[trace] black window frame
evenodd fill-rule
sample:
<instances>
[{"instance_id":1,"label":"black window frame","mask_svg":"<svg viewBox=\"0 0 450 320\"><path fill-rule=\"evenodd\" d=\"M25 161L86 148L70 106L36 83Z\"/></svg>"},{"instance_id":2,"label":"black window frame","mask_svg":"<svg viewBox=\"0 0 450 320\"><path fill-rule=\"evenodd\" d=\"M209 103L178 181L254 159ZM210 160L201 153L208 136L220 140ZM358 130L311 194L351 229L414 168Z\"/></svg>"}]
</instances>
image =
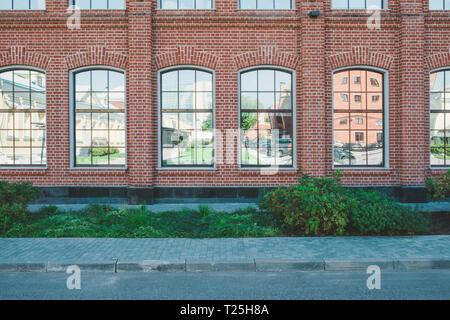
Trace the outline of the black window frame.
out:
<instances>
[{"instance_id":1,"label":"black window frame","mask_svg":"<svg viewBox=\"0 0 450 320\"><path fill-rule=\"evenodd\" d=\"M80 168L94 168L98 167L117 168L125 168L127 164L127 123L126 100L126 76L125 71L104 67L95 67L91 68L83 68L72 73L73 88L71 92L73 104L72 111L73 119L72 128L73 134L72 138L73 142L73 167ZM123 111L118 110L116 111L109 110L109 97L110 89L108 92L108 109L101 110L92 109L92 91L92 85L89 91L91 94L91 109L80 109L80 113L91 113L90 137L91 143L89 147L81 146L81 148L91 148L91 164L77 164L77 157L76 130L77 132L76 123L77 108L76 103L76 92L77 94L76 85L76 75L85 72L90 72L90 82L92 83L92 71L108 71L108 88L109 90L109 72L115 72L123 74L124 78L124 107ZM125 152L124 164L110 164L110 153L108 153L108 164L94 164L93 161L92 151L93 147L92 138L92 113L108 113L108 128L100 130L108 130L108 149L113 148L123 148ZM109 125L110 119L109 113L124 113L124 146L111 146L110 139L109 140L111 130ZM105 147L97 147L101 149Z\"/></svg>"},{"instance_id":2,"label":"black window frame","mask_svg":"<svg viewBox=\"0 0 450 320\"><path fill-rule=\"evenodd\" d=\"M349 100L349 109L334 109L334 100L332 107L333 120L335 114L339 113L348 114L351 122L351 113L360 113L365 114L366 119L364 133L365 131L366 148L365 146L366 158L366 165L358 164L351 164L351 133L352 131L350 121L348 125L348 129L343 129L339 131L348 131L349 137L349 146L346 148L339 148L346 150L349 154L348 165L335 164L335 155L334 136L336 128L333 128L333 143L332 148L333 152L332 161L333 168L380 168L386 168L386 116L387 118L386 109L386 93L388 89L386 81L387 79L387 73L383 71L371 68L357 67L352 67L341 70L337 70L332 73L332 78L336 74L343 72L347 72L349 77L351 71L359 71L372 72L380 74L382 80L381 93L383 97L382 102L382 110L371 109L367 109L368 100L367 98L369 93L375 93L368 90L368 77L367 72L365 78L365 90L360 92L366 95L366 109L351 109ZM382 163L378 165L368 164L368 155L369 147L367 141L370 131L382 131ZM380 113L382 116L382 129L368 129L369 122L367 115L370 113ZM350 84L349 82L347 91L334 91L334 83L332 90L332 96L336 93L342 94L343 93L351 94ZM356 132L357 129L352 129Z\"/></svg>"},{"instance_id":3,"label":"black window frame","mask_svg":"<svg viewBox=\"0 0 450 320\"><path fill-rule=\"evenodd\" d=\"M238 90L239 110L239 142L238 146L239 150L239 166L242 168L261 168L274 166L272 164L242 164L242 149L241 145L242 139L242 113L284 113L289 114L290 112L292 118L291 125L292 139L291 137L292 150L291 165L283 165L275 164L275 166L282 168L293 168L295 164L295 127L294 125L296 116L294 96L295 88L294 71L282 68L265 66L261 66L239 72L239 86ZM262 71L260 70L265 70L285 72L290 74L291 82L291 89L290 93L291 105L291 109L243 109L241 104L242 90L242 75L249 72ZM257 85L257 91L244 91L247 92L254 92L258 95L259 92L258 87L258 72L256 81ZM276 88L276 82L274 81L274 91L275 97L277 92ZM257 144L259 148L259 127L257 130L258 133ZM258 163L259 163L259 151L258 153Z\"/></svg>"},{"instance_id":4,"label":"black window frame","mask_svg":"<svg viewBox=\"0 0 450 320\"><path fill-rule=\"evenodd\" d=\"M216 164L216 155L215 140L216 142L215 127L215 75L213 71L207 69L189 66L180 67L170 68L159 72L159 88L158 97L159 119L158 128L160 137L159 142L159 151L160 157L159 166L162 168L170 168L174 169L181 168L214 168ZM163 141L164 136L162 123L163 119L163 112L172 113L193 113L194 115L197 113L211 113L212 120L213 143L212 148L212 164L164 164ZM180 91L179 82L179 71L184 71L187 70L197 71L211 74L211 79L212 109L196 109L195 107L192 109L180 109L179 106L180 102L178 97L178 109L163 109L162 104L163 101L162 96L163 92L177 92L179 98L180 92L187 92L185 91ZM163 81L162 80L163 75L171 72L177 72L177 91L163 91L162 88ZM198 92L203 92L201 91L193 90L194 95ZM197 152L195 152L195 157L197 157ZM195 72L195 77L198 75ZM195 84L197 79L195 78Z\"/></svg>"},{"instance_id":5,"label":"black window frame","mask_svg":"<svg viewBox=\"0 0 450 320\"><path fill-rule=\"evenodd\" d=\"M44 91L38 91L45 94L45 109L32 109L30 104L30 109L0 109L0 113L12 114L13 147L7 147L13 149L13 164L8 164L0 163L0 167L9 167L13 168L20 167L32 168L41 167L46 167L48 163L47 154L48 154L47 149L47 85ZM37 164L32 164L33 160L32 155L32 150L39 147L33 147L32 140L32 134L33 130L41 130L39 129L33 129L32 116L33 113L44 113L45 124L42 128L44 132L42 137L43 141L41 147L41 162L43 157L42 149L45 149L45 163ZM30 124L30 146L24 147L16 147L15 144L16 139L15 136L15 114L19 114L17 113L29 114ZM12 66L14 67L5 68L0 71L0 73L11 72L13 73L13 79L12 83L13 89L11 92L13 93L12 98L13 103L15 102L14 77L14 71L26 71L39 73L45 75L45 82L47 82L47 76L45 71L30 67L24 66ZM17 148L20 149L30 148L30 164L15 163L16 159L15 154ZM31 85L30 87L29 93L31 102ZM9 131L10 129L0 129L2 131ZM31 84L31 76L30 78L30 86Z\"/></svg>"},{"instance_id":6,"label":"black window frame","mask_svg":"<svg viewBox=\"0 0 450 320\"><path fill-rule=\"evenodd\" d=\"M447 147L447 139L450 139L450 132L447 136L447 132L446 125L446 114L450 114L450 109L448 110L445 109L446 103L446 97L448 94L450 102L450 92L447 93L446 86L447 80L450 84L450 79L447 79L447 72L450 72L450 68L444 68L430 72L430 79L432 74L437 74L441 72L443 73L444 80L443 87L443 91L431 91L431 87L429 90L429 100L430 120L429 139L430 147L429 145L430 159L430 167L433 168L446 167L450 167L450 143L449 142L449 147ZM432 153L431 151L433 148L431 144L431 136L432 138L431 131L443 131L444 149L444 164L440 164L434 165L431 164L431 157ZM431 129L431 113L440 114L444 114L444 130L438 129ZM443 96L444 109L442 110L431 109L431 93L441 93ZM449 155L446 154L448 148L449 152ZM447 161L448 156L449 160Z\"/></svg>"}]
</instances>

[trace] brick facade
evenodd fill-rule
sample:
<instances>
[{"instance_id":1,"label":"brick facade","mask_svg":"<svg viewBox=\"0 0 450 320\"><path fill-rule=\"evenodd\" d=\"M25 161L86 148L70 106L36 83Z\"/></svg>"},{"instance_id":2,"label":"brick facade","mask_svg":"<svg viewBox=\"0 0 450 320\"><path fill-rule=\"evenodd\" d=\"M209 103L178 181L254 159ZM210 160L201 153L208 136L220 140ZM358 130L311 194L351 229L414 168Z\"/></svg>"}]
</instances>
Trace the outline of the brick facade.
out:
<instances>
[{"instance_id":1,"label":"brick facade","mask_svg":"<svg viewBox=\"0 0 450 320\"><path fill-rule=\"evenodd\" d=\"M389 0L388 9L381 12L381 29L369 29L366 24L368 15L364 10L330 10L330 0L296 1L294 10L237 10L237 0L215 0L215 10L158 10L156 1L127 0L127 10L94 10L81 12L81 29L68 30L66 23L68 17L66 0L47 0L46 11L0 11L0 67L15 65L32 66L46 71L47 87L47 169L0 169L0 178L12 181L27 179L40 186L123 186L127 187L214 186L272 186L297 182L302 172L322 177L332 175L332 70L353 65L376 67L387 71L389 83L389 167L377 169L343 169L345 184L360 186L423 186L426 177L442 174L444 169L429 169L429 71L437 68L450 66L450 11L428 11L428 0ZM215 71L215 107L216 129L225 132L239 127L238 92L238 70L252 66L273 65L295 70L296 112L294 127L296 134L296 168L282 169L275 175L267 175L256 169L243 169L238 166L238 139L231 135L217 135L216 141L224 142L216 152L216 156L227 161L219 161L214 169L158 169L158 70L176 65L191 65L205 67ZM127 94L127 169L92 169L70 168L69 71L91 65L103 65L122 69L126 72ZM317 19L308 17L310 10L320 10L321 14Z\"/></svg>"}]
</instances>

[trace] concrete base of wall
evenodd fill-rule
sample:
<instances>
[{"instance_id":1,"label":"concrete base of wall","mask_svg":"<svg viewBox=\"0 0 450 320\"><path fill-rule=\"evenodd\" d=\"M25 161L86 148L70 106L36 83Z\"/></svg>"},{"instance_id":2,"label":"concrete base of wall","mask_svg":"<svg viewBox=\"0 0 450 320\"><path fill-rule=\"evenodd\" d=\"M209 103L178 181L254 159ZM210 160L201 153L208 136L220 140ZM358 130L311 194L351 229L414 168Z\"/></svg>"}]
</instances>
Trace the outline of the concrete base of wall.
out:
<instances>
[{"instance_id":1,"label":"concrete base of wall","mask_svg":"<svg viewBox=\"0 0 450 320\"><path fill-rule=\"evenodd\" d=\"M160 187L147 188L127 187L40 187L40 198L33 203L39 204L90 203L125 203L132 204L175 203L196 203L200 202L204 203L237 202L254 202L260 200L265 191L272 189L268 187ZM363 187L366 189L379 191L393 197L399 201L409 203L426 202L426 189L423 187Z\"/></svg>"}]
</instances>

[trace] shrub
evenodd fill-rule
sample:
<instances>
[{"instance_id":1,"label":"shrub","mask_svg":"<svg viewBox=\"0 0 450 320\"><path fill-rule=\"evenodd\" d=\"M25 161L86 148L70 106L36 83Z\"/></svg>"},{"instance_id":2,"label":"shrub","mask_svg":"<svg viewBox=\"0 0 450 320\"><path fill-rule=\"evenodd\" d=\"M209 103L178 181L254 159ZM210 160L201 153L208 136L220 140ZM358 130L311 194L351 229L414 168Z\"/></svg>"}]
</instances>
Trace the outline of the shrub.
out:
<instances>
[{"instance_id":1,"label":"shrub","mask_svg":"<svg viewBox=\"0 0 450 320\"><path fill-rule=\"evenodd\" d=\"M109 154L110 155L114 154L119 153L119 152L118 148L112 147L111 146L108 150L108 147L103 147L105 148L91 148L91 152L93 156L104 156Z\"/></svg>"},{"instance_id":2,"label":"shrub","mask_svg":"<svg viewBox=\"0 0 450 320\"><path fill-rule=\"evenodd\" d=\"M38 192L37 188L33 187L30 182L10 183L6 181L0 181L0 204L7 204L11 205L17 203L21 204L25 206L30 202L35 201L38 197Z\"/></svg>"},{"instance_id":3,"label":"shrub","mask_svg":"<svg viewBox=\"0 0 450 320\"><path fill-rule=\"evenodd\" d=\"M421 213L416 210L398 203L384 195L377 192L360 189L351 190L343 187L340 182L341 175L338 171L333 178L314 178L307 176L303 176L299 184L286 187L280 187L265 194L260 207L262 211L276 217L281 224L285 231L297 235L382 235L427 233L429 229L429 220L426 215Z\"/></svg>"},{"instance_id":4,"label":"shrub","mask_svg":"<svg viewBox=\"0 0 450 320\"><path fill-rule=\"evenodd\" d=\"M339 182L339 176L337 175L331 179L327 178L317 179L305 175L301 179L300 184L287 187L280 187L275 190L265 194L260 207L263 211L273 215L280 220L285 229L295 234L316 235L343 235L348 221L348 202L344 201L345 193Z\"/></svg>"},{"instance_id":5,"label":"shrub","mask_svg":"<svg viewBox=\"0 0 450 320\"><path fill-rule=\"evenodd\" d=\"M0 181L0 230L5 230L17 221L23 218L26 213L26 204L38 198L38 192L36 188L32 186L30 182L10 183L6 181Z\"/></svg>"},{"instance_id":6,"label":"shrub","mask_svg":"<svg viewBox=\"0 0 450 320\"><path fill-rule=\"evenodd\" d=\"M450 196L450 168L444 175L440 177L435 179L429 178L427 178L426 182L426 186L428 193L428 197L433 200L444 200L448 197Z\"/></svg>"}]
</instances>

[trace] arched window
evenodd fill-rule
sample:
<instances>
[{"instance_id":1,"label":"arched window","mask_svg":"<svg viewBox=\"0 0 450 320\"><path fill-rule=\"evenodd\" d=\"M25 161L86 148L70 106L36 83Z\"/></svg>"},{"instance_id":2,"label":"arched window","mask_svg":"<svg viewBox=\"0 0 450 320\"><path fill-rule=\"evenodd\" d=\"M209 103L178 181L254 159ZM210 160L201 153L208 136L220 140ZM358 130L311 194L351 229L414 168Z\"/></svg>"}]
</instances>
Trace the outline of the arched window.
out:
<instances>
[{"instance_id":1,"label":"arched window","mask_svg":"<svg viewBox=\"0 0 450 320\"><path fill-rule=\"evenodd\" d=\"M0 74L0 166L46 166L46 75L42 72L24 68L4 70Z\"/></svg>"},{"instance_id":2,"label":"arched window","mask_svg":"<svg viewBox=\"0 0 450 320\"><path fill-rule=\"evenodd\" d=\"M431 166L450 166L450 70L441 70L430 74L430 162Z\"/></svg>"},{"instance_id":3,"label":"arched window","mask_svg":"<svg viewBox=\"0 0 450 320\"><path fill-rule=\"evenodd\" d=\"M377 71L355 68L333 73L333 147L333 162L335 167L347 167L351 166L364 167L364 166L371 167L384 166L385 161L384 120L384 74Z\"/></svg>"},{"instance_id":4,"label":"arched window","mask_svg":"<svg viewBox=\"0 0 450 320\"><path fill-rule=\"evenodd\" d=\"M169 70L160 73L160 99L161 121L160 125L161 151L161 167L181 167L186 166L191 167L214 166L214 109L213 72L192 68L181 68L174 70Z\"/></svg>"},{"instance_id":5,"label":"arched window","mask_svg":"<svg viewBox=\"0 0 450 320\"><path fill-rule=\"evenodd\" d=\"M292 72L274 68L263 67L241 72L239 93L240 105L240 141L240 161L241 167L272 166L289 167L293 166L293 110L294 106L292 93L293 87Z\"/></svg>"},{"instance_id":6,"label":"arched window","mask_svg":"<svg viewBox=\"0 0 450 320\"><path fill-rule=\"evenodd\" d=\"M125 85L125 77L123 72L106 69L91 69L73 73L74 80L73 97L74 105L73 109L74 129L74 165L79 167L94 166L124 166L126 155L126 142Z\"/></svg>"}]
</instances>

